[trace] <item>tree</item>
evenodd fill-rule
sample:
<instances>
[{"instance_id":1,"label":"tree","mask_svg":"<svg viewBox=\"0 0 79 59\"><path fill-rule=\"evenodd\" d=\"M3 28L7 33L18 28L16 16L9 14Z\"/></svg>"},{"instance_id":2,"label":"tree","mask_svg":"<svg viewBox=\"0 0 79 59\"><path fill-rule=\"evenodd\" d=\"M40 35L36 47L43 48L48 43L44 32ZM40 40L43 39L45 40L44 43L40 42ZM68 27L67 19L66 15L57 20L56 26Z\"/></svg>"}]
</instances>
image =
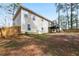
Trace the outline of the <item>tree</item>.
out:
<instances>
[{"instance_id":1,"label":"tree","mask_svg":"<svg viewBox=\"0 0 79 59\"><path fill-rule=\"evenodd\" d=\"M56 7L56 11L58 14L58 25L60 29L60 12L63 8L63 4L59 3L57 3L55 4L57 8Z\"/></svg>"},{"instance_id":2,"label":"tree","mask_svg":"<svg viewBox=\"0 0 79 59\"><path fill-rule=\"evenodd\" d=\"M5 20L0 20L4 26L5 24L6 26L6 18L3 14L4 17L2 18ZM0 9L3 10L5 10L5 5L4 7L1 3L0 5ZM3 31L3 27L1 28L0 29L1 37L5 37L3 35L2 29ZM1 13L1 15L2 15L2 14Z\"/></svg>"},{"instance_id":3,"label":"tree","mask_svg":"<svg viewBox=\"0 0 79 59\"><path fill-rule=\"evenodd\" d=\"M63 16L64 14L66 19L63 19L67 21L68 26L69 28L69 22L72 30L73 28L74 23L76 23L76 26L75 26L77 30L78 26L78 11L79 7L78 3L63 3L65 4L58 3L57 5L56 3L57 10L59 13L59 14L58 18L60 18L60 11L64 11L62 12L63 14ZM67 12L71 11L70 12L70 13ZM66 16L65 14L66 12ZM74 14L74 12L75 12L75 13ZM58 19L58 20L59 20L60 19Z\"/></svg>"},{"instance_id":4,"label":"tree","mask_svg":"<svg viewBox=\"0 0 79 59\"><path fill-rule=\"evenodd\" d=\"M2 31L0 27L1 38L2 36ZM0 7L1 8L2 8L1 4Z\"/></svg>"},{"instance_id":5,"label":"tree","mask_svg":"<svg viewBox=\"0 0 79 59\"><path fill-rule=\"evenodd\" d=\"M73 16L73 12L72 14L73 8L73 3L70 4L70 8L71 12L70 10L71 14L70 13L71 17L70 16L71 20L70 18L71 22L71 30L73 27L73 17L72 19Z\"/></svg>"},{"instance_id":6,"label":"tree","mask_svg":"<svg viewBox=\"0 0 79 59\"><path fill-rule=\"evenodd\" d=\"M71 29L73 29L73 25L75 22L76 26L75 26L77 30L78 28L78 11L79 7L78 3L71 3ZM76 13L73 13L74 12ZM74 19L75 19L75 20L74 21Z\"/></svg>"},{"instance_id":7,"label":"tree","mask_svg":"<svg viewBox=\"0 0 79 59\"><path fill-rule=\"evenodd\" d=\"M12 19L14 17L15 13L18 8L20 4L18 3L12 3L8 5L7 8L8 13L12 15Z\"/></svg>"},{"instance_id":8,"label":"tree","mask_svg":"<svg viewBox=\"0 0 79 59\"><path fill-rule=\"evenodd\" d=\"M76 13L76 29L78 29L78 17L79 15L78 15L79 3L75 3Z\"/></svg>"},{"instance_id":9,"label":"tree","mask_svg":"<svg viewBox=\"0 0 79 59\"><path fill-rule=\"evenodd\" d=\"M7 13L5 15L10 17L12 21L14 16L14 15L20 4L18 3L11 3L7 4L0 4L1 9L6 10L3 12ZM10 15L7 15L8 14ZM7 20L8 20L8 19L7 18Z\"/></svg>"},{"instance_id":10,"label":"tree","mask_svg":"<svg viewBox=\"0 0 79 59\"><path fill-rule=\"evenodd\" d=\"M66 12L66 17L67 21L66 19L67 23L69 29L69 13L68 15L69 8L70 8L68 3L65 3L64 6L64 12Z\"/></svg>"},{"instance_id":11,"label":"tree","mask_svg":"<svg viewBox=\"0 0 79 59\"><path fill-rule=\"evenodd\" d=\"M0 4L0 8L6 10L6 13L8 13L8 14L12 15L12 20L13 20L14 15L16 11L19 6L19 4L18 3L5 4L4 6L3 4ZM7 20L7 18L4 19L4 22L3 25L6 24L6 20ZM3 37L2 29L0 29L1 32L1 35ZM7 16L7 15L5 14ZM8 15L9 16L9 15ZM6 34L7 34L7 33Z\"/></svg>"}]
</instances>

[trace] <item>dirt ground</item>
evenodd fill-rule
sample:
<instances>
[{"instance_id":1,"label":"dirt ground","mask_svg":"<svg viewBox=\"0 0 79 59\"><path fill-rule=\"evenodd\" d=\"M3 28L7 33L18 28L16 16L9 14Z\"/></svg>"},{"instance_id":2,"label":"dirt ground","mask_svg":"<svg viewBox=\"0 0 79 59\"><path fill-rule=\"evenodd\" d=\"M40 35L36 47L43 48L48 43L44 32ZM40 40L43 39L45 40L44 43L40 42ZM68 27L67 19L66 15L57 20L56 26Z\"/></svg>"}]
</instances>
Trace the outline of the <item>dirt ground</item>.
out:
<instances>
[{"instance_id":1,"label":"dirt ground","mask_svg":"<svg viewBox=\"0 0 79 59\"><path fill-rule=\"evenodd\" d=\"M45 35L49 36L47 37L48 38L44 40L36 39L36 38L25 35L19 35L15 37L11 37L6 39L0 38L0 55L5 56L72 56L79 55L79 33L50 33Z\"/></svg>"}]
</instances>

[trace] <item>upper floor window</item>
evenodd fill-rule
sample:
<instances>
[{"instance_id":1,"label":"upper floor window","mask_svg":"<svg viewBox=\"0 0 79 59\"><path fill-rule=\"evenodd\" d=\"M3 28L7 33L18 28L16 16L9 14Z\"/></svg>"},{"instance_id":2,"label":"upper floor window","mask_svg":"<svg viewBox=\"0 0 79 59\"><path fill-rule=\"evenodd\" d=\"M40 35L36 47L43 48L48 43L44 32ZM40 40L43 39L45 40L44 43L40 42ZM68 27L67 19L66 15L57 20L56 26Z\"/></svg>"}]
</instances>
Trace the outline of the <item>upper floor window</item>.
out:
<instances>
[{"instance_id":1,"label":"upper floor window","mask_svg":"<svg viewBox=\"0 0 79 59\"><path fill-rule=\"evenodd\" d=\"M26 14L24 14L24 17L28 17L28 15Z\"/></svg>"},{"instance_id":2,"label":"upper floor window","mask_svg":"<svg viewBox=\"0 0 79 59\"><path fill-rule=\"evenodd\" d=\"M33 16L33 20L35 20L35 16Z\"/></svg>"},{"instance_id":3,"label":"upper floor window","mask_svg":"<svg viewBox=\"0 0 79 59\"><path fill-rule=\"evenodd\" d=\"M27 26L28 28L26 29L31 30L31 27L29 23Z\"/></svg>"}]
</instances>

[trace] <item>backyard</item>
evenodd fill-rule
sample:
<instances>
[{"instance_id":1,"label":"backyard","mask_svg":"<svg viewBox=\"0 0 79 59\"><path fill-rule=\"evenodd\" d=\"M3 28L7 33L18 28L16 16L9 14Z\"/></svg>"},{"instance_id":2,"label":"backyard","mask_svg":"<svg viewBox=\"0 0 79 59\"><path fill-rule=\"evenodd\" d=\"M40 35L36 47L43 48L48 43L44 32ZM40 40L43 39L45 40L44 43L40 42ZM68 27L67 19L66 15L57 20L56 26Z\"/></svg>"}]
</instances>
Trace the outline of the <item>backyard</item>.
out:
<instances>
[{"instance_id":1,"label":"backyard","mask_svg":"<svg viewBox=\"0 0 79 59\"><path fill-rule=\"evenodd\" d=\"M24 35L16 35L18 36L9 37L5 39L4 38L0 38L0 55L9 56L7 55L18 56L38 56L36 55L43 56L54 56L52 55L57 56L62 56L60 55L64 56L68 56L66 55L71 56L79 55L79 33L53 33L49 34L51 33L48 34L34 35L35 34L27 35L28 34Z\"/></svg>"}]
</instances>

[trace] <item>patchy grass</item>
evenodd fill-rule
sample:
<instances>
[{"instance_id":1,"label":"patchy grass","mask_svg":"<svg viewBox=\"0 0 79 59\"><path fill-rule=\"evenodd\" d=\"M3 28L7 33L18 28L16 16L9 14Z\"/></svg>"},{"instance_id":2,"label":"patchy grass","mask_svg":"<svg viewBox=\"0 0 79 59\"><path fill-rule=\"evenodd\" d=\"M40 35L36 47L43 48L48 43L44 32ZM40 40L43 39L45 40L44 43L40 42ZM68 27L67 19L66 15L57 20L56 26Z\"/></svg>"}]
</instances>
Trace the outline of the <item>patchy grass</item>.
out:
<instances>
[{"instance_id":1,"label":"patchy grass","mask_svg":"<svg viewBox=\"0 0 79 59\"><path fill-rule=\"evenodd\" d=\"M28 34L28 36L33 37L36 39L45 40L47 40L48 36L44 34Z\"/></svg>"},{"instance_id":2,"label":"patchy grass","mask_svg":"<svg viewBox=\"0 0 79 59\"><path fill-rule=\"evenodd\" d=\"M22 47L23 43L24 45L25 43L23 40L22 42L16 39L17 40L13 39L15 40L11 40L7 42L7 41L0 43L0 49L1 47L6 48L15 48Z\"/></svg>"},{"instance_id":3,"label":"patchy grass","mask_svg":"<svg viewBox=\"0 0 79 59\"><path fill-rule=\"evenodd\" d=\"M3 47L7 48L15 48L19 46L19 42L18 42L14 40L12 40L12 41L6 44L7 45Z\"/></svg>"},{"instance_id":4,"label":"patchy grass","mask_svg":"<svg viewBox=\"0 0 79 59\"><path fill-rule=\"evenodd\" d=\"M30 55L28 56L32 55L33 56L40 55L38 56L43 55L41 56L45 55L49 56L52 55L50 56L54 55L57 56L55 55L60 56L72 56L79 55L79 34L71 35L72 34L68 35L65 35L67 34L62 35L59 33L61 35L54 35L56 34L52 35L41 34L37 35L35 34L21 35L17 36L20 38L14 38L14 40L12 40L6 44L3 45L5 45L4 49L3 47L0 47L0 55L27 55L25 56ZM11 39L10 37L9 41ZM9 49L10 48L12 49Z\"/></svg>"},{"instance_id":5,"label":"patchy grass","mask_svg":"<svg viewBox=\"0 0 79 59\"><path fill-rule=\"evenodd\" d=\"M46 40L47 40L48 36L49 35L43 34L30 34L26 32L25 35L32 37L36 38L34 39Z\"/></svg>"}]
</instances>

